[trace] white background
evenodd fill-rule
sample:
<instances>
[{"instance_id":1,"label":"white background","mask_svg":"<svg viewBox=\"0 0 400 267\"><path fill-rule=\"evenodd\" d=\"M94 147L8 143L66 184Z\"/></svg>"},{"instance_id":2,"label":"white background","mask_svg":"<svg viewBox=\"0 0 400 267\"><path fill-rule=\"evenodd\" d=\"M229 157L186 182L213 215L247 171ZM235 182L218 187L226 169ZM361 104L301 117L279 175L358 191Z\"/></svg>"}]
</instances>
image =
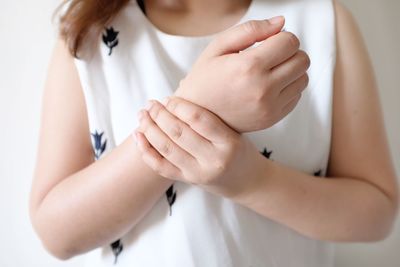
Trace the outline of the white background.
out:
<instances>
[{"instance_id":1,"label":"white background","mask_svg":"<svg viewBox=\"0 0 400 267\"><path fill-rule=\"evenodd\" d=\"M0 267L11 267L39 266L43 267L72 266L82 266L82 258L78 257L66 262L59 261L49 255L42 247L31 227L28 217L28 198L34 165L38 135L41 97L48 61L55 37L55 30L50 21L51 13L60 1L50 0L32 1L28 0L8 1L0 0L0 149L0 210L1 214L0 227ZM359 23L365 38L377 75L387 131L394 161L396 165L397 174L400 174L400 92L399 88L400 78L400 33L399 26L400 0L343 0L353 13ZM338 245L336 266L351 267L400 267L400 221L397 226L391 237L383 242L371 244L354 244ZM372 146L370 153L374 153Z\"/></svg>"}]
</instances>

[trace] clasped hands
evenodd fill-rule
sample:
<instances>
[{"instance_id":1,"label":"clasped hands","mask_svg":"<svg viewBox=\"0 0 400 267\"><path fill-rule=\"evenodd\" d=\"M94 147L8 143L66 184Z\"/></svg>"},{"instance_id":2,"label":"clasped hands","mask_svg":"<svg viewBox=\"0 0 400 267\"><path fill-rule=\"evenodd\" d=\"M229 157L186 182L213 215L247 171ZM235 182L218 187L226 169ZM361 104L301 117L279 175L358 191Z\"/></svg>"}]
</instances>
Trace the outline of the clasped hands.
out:
<instances>
[{"instance_id":1,"label":"clasped hands","mask_svg":"<svg viewBox=\"0 0 400 267\"><path fill-rule=\"evenodd\" d=\"M212 193L233 199L243 197L258 186L267 161L250 141L242 133L269 128L282 119L294 109L308 83L308 77L306 72L310 65L310 60L304 51L299 50L299 40L293 33L281 32L285 20L280 16L269 20L249 21L220 33L206 48L197 60L188 74L180 83L174 95L166 99L161 103L155 100L149 102L147 108L139 111L139 125L135 132L136 140L144 162L163 177L197 185ZM262 42L256 47L250 47L257 42Z\"/></svg>"}]
</instances>

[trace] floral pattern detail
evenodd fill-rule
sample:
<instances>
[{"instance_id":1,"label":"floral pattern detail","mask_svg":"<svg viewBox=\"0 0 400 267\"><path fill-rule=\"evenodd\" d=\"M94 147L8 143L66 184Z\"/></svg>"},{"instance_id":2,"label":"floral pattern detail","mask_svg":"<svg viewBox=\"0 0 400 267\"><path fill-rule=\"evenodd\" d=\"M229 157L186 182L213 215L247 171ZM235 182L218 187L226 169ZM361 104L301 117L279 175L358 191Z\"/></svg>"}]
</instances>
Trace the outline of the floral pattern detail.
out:
<instances>
[{"instance_id":1,"label":"floral pattern detail","mask_svg":"<svg viewBox=\"0 0 400 267\"><path fill-rule=\"evenodd\" d=\"M171 185L166 192L166 195L167 199L170 209L170 215L171 217L172 210L172 206L174 203L176 199L176 191L174 191L173 185Z\"/></svg>"},{"instance_id":2,"label":"floral pattern detail","mask_svg":"<svg viewBox=\"0 0 400 267\"><path fill-rule=\"evenodd\" d=\"M91 133L92 138L93 136L94 142L94 156L97 161L105 150L107 145L107 140L102 141L102 139L104 132L98 133L96 129L95 133Z\"/></svg>"},{"instance_id":3,"label":"floral pattern detail","mask_svg":"<svg viewBox=\"0 0 400 267\"><path fill-rule=\"evenodd\" d=\"M114 262L114 266L117 262L117 260L119 255L123 250L123 245L120 239L117 240L110 245L113 253L115 257Z\"/></svg>"},{"instance_id":4,"label":"floral pattern detail","mask_svg":"<svg viewBox=\"0 0 400 267\"><path fill-rule=\"evenodd\" d=\"M103 34L102 38L105 45L109 48L109 52L108 55L110 56L112 53L112 49L117 46L119 42L117 37L118 37L119 32L114 30L113 26L109 28L105 28L106 32L106 34Z\"/></svg>"},{"instance_id":5,"label":"floral pattern detail","mask_svg":"<svg viewBox=\"0 0 400 267\"><path fill-rule=\"evenodd\" d=\"M316 170L313 175L317 177L322 177L322 171L320 168L317 172Z\"/></svg>"},{"instance_id":6,"label":"floral pattern detail","mask_svg":"<svg viewBox=\"0 0 400 267\"><path fill-rule=\"evenodd\" d=\"M260 153L264 156L269 159L272 159L270 158L273 151L271 150L272 151L267 151L269 150L265 147L263 151L261 152Z\"/></svg>"}]
</instances>

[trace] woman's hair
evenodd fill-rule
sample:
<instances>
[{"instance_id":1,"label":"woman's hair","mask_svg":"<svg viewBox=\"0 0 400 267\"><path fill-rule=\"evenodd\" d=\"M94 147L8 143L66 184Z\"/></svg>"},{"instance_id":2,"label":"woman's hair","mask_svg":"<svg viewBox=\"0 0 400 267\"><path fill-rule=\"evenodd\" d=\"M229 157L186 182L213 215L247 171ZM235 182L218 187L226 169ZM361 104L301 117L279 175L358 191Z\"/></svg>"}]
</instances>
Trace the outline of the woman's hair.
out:
<instances>
[{"instance_id":1,"label":"woman's hair","mask_svg":"<svg viewBox=\"0 0 400 267\"><path fill-rule=\"evenodd\" d=\"M63 1L54 12L53 17L58 14L61 8L65 7L66 4L69 4L65 12L63 12L59 18L59 24L58 28L60 37L64 40L71 54L76 58L78 58L78 53L84 44L87 45L92 45L92 43L101 33L105 25L113 19L117 14L130 0L63 0Z\"/></svg>"}]
</instances>

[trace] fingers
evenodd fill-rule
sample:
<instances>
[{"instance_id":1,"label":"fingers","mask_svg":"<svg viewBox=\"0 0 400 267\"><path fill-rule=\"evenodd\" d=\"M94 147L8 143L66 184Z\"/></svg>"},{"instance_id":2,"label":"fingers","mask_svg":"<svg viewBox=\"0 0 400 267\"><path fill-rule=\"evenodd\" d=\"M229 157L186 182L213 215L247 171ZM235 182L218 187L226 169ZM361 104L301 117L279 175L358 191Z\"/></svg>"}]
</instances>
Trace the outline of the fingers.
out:
<instances>
[{"instance_id":1,"label":"fingers","mask_svg":"<svg viewBox=\"0 0 400 267\"><path fill-rule=\"evenodd\" d=\"M188 125L195 131L206 139L210 141L215 144L218 143L226 143L227 138L231 138L237 133L229 127L214 114L208 110L191 102L185 100L185 99L177 97L168 98L165 104L166 109Z\"/></svg>"},{"instance_id":2,"label":"fingers","mask_svg":"<svg viewBox=\"0 0 400 267\"><path fill-rule=\"evenodd\" d=\"M300 93L296 95L288 102L288 104L283 107L281 112L281 116L279 117L283 118L287 115L295 108L299 101L301 97L301 93Z\"/></svg>"},{"instance_id":3,"label":"fingers","mask_svg":"<svg viewBox=\"0 0 400 267\"><path fill-rule=\"evenodd\" d=\"M206 49L204 53L208 57L219 56L230 53L236 53L249 47L253 45L254 43L259 42L279 32L282 28L284 24L284 17L280 16L279 17L275 17L268 20L251 20L236 26L225 31L219 34L215 38Z\"/></svg>"},{"instance_id":4,"label":"fingers","mask_svg":"<svg viewBox=\"0 0 400 267\"><path fill-rule=\"evenodd\" d=\"M299 39L292 33L288 32L281 32L270 37L264 41L258 46L252 49L242 52L250 57L262 58L265 65L261 67L267 70L271 69L276 66L280 64L290 58L297 53L300 45Z\"/></svg>"},{"instance_id":5,"label":"fingers","mask_svg":"<svg viewBox=\"0 0 400 267\"><path fill-rule=\"evenodd\" d=\"M181 148L176 144L155 124L146 110L143 110L139 112L140 127L139 125L138 131L144 134L144 135L154 149L159 152L162 156L173 164L180 169L182 169L182 166L193 166L196 160L193 156L188 153Z\"/></svg>"},{"instance_id":6,"label":"fingers","mask_svg":"<svg viewBox=\"0 0 400 267\"><path fill-rule=\"evenodd\" d=\"M150 101L151 105L149 109L149 113L151 118L164 133L176 144L181 148L196 158L204 158L207 153L212 145L209 141L200 135L184 122L179 119L167 110L162 104L157 101Z\"/></svg>"},{"instance_id":7,"label":"fingers","mask_svg":"<svg viewBox=\"0 0 400 267\"><path fill-rule=\"evenodd\" d=\"M304 91L308 84L309 79L307 74L305 74L281 91L279 96L278 98L281 104L281 106L285 106L296 96Z\"/></svg>"},{"instance_id":8,"label":"fingers","mask_svg":"<svg viewBox=\"0 0 400 267\"><path fill-rule=\"evenodd\" d=\"M137 132L135 135L137 141L138 147L141 152L143 161L152 169L157 173L166 178L178 178L182 179L182 174L180 170L161 155L152 147L146 138L143 133Z\"/></svg>"},{"instance_id":9,"label":"fingers","mask_svg":"<svg viewBox=\"0 0 400 267\"><path fill-rule=\"evenodd\" d=\"M308 56L305 52L300 50L296 54L286 61L275 67L271 70L271 74L273 78L273 84L279 88L284 88L295 81L300 77L305 74L310 65L310 60Z\"/></svg>"}]
</instances>

